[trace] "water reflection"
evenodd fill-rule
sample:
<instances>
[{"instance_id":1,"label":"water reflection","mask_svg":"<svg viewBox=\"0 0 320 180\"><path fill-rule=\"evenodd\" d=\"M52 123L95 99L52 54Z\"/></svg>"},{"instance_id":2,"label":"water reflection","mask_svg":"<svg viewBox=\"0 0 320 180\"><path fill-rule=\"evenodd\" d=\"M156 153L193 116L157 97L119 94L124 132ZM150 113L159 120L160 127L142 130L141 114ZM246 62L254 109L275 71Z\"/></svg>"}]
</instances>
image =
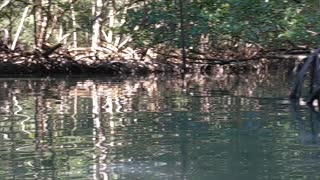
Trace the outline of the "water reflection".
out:
<instances>
[{"instance_id":1,"label":"water reflection","mask_svg":"<svg viewBox=\"0 0 320 180\"><path fill-rule=\"evenodd\" d=\"M286 76L279 72L273 72L274 76L261 73L254 75L188 76L183 80L172 77L156 77L118 79L114 78L91 78L77 77L64 79L58 78L10 79L6 78L0 79L0 179L147 179L241 179L317 179L320 175L317 170L320 165L318 139L318 114L305 108L294 106L287 100L288 86ZM309 123L308 118L313 119Z\"/></svg>"},{"instance_id":2,"label":"water reflection","mask_svg":"<svg viewBox=\"0 0 320 180\"><path fill-rule=\"evenodd\" d=\"M294 115L296 122L296 127L298 128L299 132L299 136L302 143L307 144L320 144L320 115L318 111L316 111L315 107L312 106L304 107L305 110L302 110L302 107L300 106L298 101L293 101L291 102L292 110L292 114ZM320 156L320 152L319 150L319 154Z\"/></svg>"}]
</instances>

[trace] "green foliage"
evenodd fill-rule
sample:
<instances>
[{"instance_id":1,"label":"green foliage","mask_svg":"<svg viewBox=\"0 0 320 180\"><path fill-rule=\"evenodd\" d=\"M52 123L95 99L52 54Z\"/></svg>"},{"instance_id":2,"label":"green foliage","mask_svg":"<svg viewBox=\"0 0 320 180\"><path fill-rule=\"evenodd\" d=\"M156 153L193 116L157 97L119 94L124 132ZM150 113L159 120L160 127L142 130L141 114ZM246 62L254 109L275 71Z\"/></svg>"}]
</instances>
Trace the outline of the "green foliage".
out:
<instances>
[{"instance_id":1,"label":"green foliage","mask_svg":"<svg viewBox=\"0 0 320 180\"><path fill-rule=\"evenodd\" d=\"M127 22L123 28L123 33L130 34L134 39L136 45L151 46L160 43L170 42L173 46L179 42L177 42L178 30L178 24L179 20L176 11L176 7L171 3L164 1L160 1L156 2L152 2L142 6L138 9L133 9L128 11L127 18Z\"/></svg>"},{"instance_id":2,"label":"green foliage","mask_svg":"<svg viewBox=\"0 0 320 180\"><path fill-rule=\"evenodd\" d=\"M315 46L317 43L317 38L310 36L307 30L318 32L320 27L319 24L319 16L316 16L317 11L308 11L314 4L299 4L292 1L284 1L280 3L276 1L246 0L231 0L225 1L200 0L189 2L184 0L186 30L188 46L198 47L201 35L205 34L209 34L211 38L211 44L219 44L228 41L244 41L259 44L264 47L269 48L290 47L294 45L304 45ZM128 22L125 27L127 33L132 32L137 44L152 45L162 42L158 40L167 40L167 44L174 47L179 46L179 34L180 28L177 3L176 5L171 1L152 1L147 5L131 11L127 14ZM141 24L146 20L145 24L139 26L139 30L134 30L137 25Z\"/></svg>"},{"instance_id":3,"label":"green foliage","mask_svg":"<svg viewBox=\"0 0 320 180\"><path fill-rule=\"evenodd\" d=\"M320 6L318 0L306 0L299 3L292 0L282 1L264 0L188 0L183 2L183 16L185 24L186 44L188 47L199 48L201 44L200 38L205 35L210 37L209 46L216 47L227 42L248 42L258 44L266 48L289 48L295 46L304 45L312 47L318 45L319 38L309 32L320 32ZM119 37L128 36L133 37L132 46L137 47L148 47L162 44L173 48L180 47L181 40L180 32L181 28L178 0L172 1L165 0L125 1L116 0L111 6L116 9L115 25L113 28L114 35ZM72 20L70 11L71 5L69 0L59 0L57 1L51 1L51 10L49 20L49 29L52 28L54 34L58 34L59 25L63 26L64 34L70 33L74 31L78 33L78 43L82 46L89 46L88 42L92 32L92 27L95 17L92 16L92 0L78 0L74 5L77 27L72 27ZM9 38L11 42L18 26L23 8L27 5L24 1L12 1L0 11L0 30L7 29L10 34ZM29 17L24 26L24 31L21 35L20 42L28 46L32 46L34 41L33 18L31 11ZM108 14L110 6L105 0L103 11L101 15L102 23L102 30L108 31ZM59 18L56 27L51 27L53 17ZM125 24L119 23L124 16L125 18ZM54 37L48 41L57 41ZM30 6L34 6L31 2Z\"/></svg>"}]
</instances>

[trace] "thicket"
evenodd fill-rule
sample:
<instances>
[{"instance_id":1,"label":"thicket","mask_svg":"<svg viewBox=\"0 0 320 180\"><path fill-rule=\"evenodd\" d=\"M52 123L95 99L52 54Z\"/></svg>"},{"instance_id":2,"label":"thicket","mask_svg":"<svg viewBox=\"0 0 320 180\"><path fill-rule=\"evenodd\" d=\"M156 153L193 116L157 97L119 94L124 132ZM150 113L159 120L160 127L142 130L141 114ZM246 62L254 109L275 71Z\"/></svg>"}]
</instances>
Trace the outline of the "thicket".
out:
<instances>
[{"instance_id":1,"label":"thicket","mask_svg":"<svg viewBox=\"0 0 320 180\"><path fill-rule=\"evenodd\" d=\"M268 0L54 0L4 0L0 7L1 53L14 52L31 52L34 57L43 56L46 60L58 51L64 50L63 59L71 59L89 64L99 61L120 60L148 61L153 60L181 63L181 58L188 62L199 60L213 61L218 59L223 60L229 60L251 58L265 52L280 50L303 49L308 50L316 47L319 41L320 23L320 2L315 0L288 0L284 1ZM2 55L7 62L13 57L6 58Z\"/></svg>"}]
</instances>

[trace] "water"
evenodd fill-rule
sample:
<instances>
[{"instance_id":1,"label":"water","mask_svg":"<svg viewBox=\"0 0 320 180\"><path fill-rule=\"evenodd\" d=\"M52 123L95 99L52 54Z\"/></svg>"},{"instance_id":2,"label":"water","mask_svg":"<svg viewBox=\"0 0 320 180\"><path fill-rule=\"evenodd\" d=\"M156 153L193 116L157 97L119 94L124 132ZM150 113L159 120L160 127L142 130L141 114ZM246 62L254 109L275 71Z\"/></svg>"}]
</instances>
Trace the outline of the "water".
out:
<instances>
[{"instance_id":1,"label":"water","mask_svg":"<svg viewBox=\"0 0 320 180\"><path fill-rule=\"evenodd\" d=\"M70 77L66 78L0 78L0 179L99 179L118 180L122 179L165 180L223 180L298 179L320 179L319 114L307 107L294 105L287 99L289 92L289 81L285 74L278 72L272 73L221 77L217 76L189 76L182 80L175 77L117 78Z\"/></svg>"}]
</instances>

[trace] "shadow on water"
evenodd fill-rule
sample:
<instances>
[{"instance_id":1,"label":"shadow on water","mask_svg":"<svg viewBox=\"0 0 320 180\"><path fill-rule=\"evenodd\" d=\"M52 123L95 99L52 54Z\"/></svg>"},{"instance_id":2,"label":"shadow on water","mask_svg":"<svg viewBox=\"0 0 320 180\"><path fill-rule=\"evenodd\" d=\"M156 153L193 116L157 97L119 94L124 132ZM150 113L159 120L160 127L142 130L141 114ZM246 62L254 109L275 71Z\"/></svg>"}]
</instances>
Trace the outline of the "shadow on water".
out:
<instances>
[{"instance_id":1,"label":"shadow on water","mask_svg":"<svg viewBox=\"0 0 320 180\"><path fill-rule=\"evenodd\" d=\"M110 179L114 180L123 179L173 179L203 179L280 179L319 178L320 174L317 170L320 162L316 162L318 158L319 139L319 114L305 108L301 108L288 100L289 87L286 74L280 71L264 74L230 74L206 76L202 75L188 75L184 79L162 76L115 78L104 77L100 78L84 77L22 78L18 79L0 78L0 179ZM291 114L294 114L294 122Z\"/></svg>"},{"instance_id":2,"label":"shadow on water","mask_svg":"<svg viewBox=\"0 0 320 180\"><path fill-rule=\"evenodd\" d=\"M302 143L307 144L315 144L320 145L320 135L319 137L320 131L320 113L316 110L314 106L310 106L302 107L308 110L303 111L297 100L291 100L291 108L292 114L293 114L296 121L297 127L299 131L299 136L301 140ZM320 155L320 150L319 153Z\"/></svg>"}]
</instances>

